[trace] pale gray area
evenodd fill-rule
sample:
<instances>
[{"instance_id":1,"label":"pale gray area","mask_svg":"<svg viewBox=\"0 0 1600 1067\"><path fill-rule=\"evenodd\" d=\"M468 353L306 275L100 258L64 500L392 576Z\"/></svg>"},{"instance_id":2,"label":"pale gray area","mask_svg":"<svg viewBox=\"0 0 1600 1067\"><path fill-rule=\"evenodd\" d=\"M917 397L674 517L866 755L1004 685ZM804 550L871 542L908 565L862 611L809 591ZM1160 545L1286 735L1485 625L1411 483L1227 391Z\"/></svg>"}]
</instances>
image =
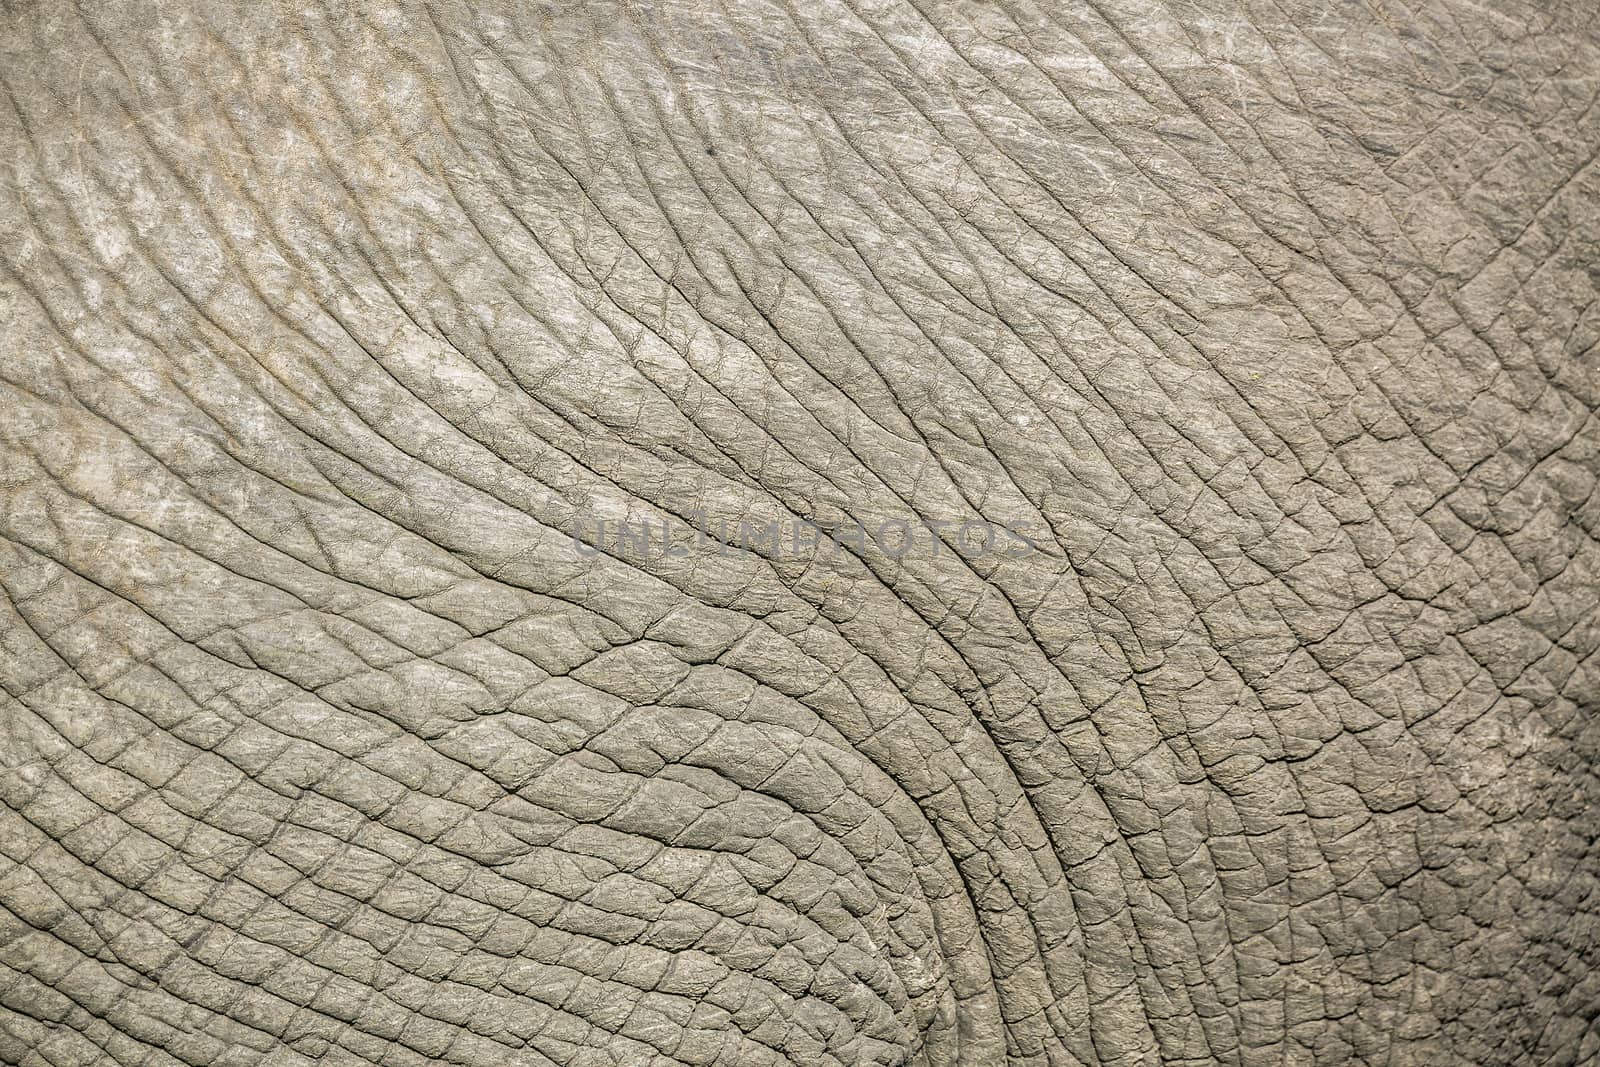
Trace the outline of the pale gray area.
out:
<instances>
[{"instance_id":1,"label":"pale gray area","mask_svg":"<svg viewBox=\"0 0 1600 1067\"><path fill-rule=\"evenodd\" d=\"M1594 2L869 0L331 3L10 2L0 33L0 1060L7 1064L657 1067L801 1065L1576 1065L1600 1062L1600 165L1600 34ZM580 519L688 520L694 510L733 524L975 520L1036 530L1037 554L740 551L583 555L568 533Z\"/></svg>"}]
</instances>

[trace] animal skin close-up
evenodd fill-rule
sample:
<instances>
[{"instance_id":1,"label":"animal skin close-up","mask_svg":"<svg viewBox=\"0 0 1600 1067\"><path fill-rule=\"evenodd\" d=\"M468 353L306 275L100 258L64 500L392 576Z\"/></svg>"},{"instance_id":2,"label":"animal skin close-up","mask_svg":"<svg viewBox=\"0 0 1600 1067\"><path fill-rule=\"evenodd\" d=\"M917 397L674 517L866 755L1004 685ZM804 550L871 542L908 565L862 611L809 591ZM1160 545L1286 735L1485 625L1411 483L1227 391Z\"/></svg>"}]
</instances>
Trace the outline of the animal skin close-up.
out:
<instances>
[{"instance_id":1,"label":"animal skin close-up","mask_svg":"<svg viewBox=\"0 0 1600 1067\"><path fill-rule=\"evenodd\" d=\"M1576 1067L1600 1064L1600 17L1595 0L305 0L6 0L0 18L0 1063L22 1067L1133 1067Z\"/></svg>"}]
</instances>

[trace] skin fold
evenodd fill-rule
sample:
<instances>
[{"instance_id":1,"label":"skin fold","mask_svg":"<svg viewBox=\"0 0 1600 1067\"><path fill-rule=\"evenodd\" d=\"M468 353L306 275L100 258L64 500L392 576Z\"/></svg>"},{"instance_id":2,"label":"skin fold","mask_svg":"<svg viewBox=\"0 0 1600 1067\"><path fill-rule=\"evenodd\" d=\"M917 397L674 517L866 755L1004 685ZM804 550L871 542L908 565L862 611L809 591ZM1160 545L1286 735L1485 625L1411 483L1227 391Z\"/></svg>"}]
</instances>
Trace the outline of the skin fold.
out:
<instances>
[{"instance_id":1,"label":"skin fold","mask_svg":"<svg viewBox=\"0 0 1600 1067\"><path fill-rule=\"evenodd\" d=\"M10 2L0 28L0 1062L11 1064L633 1067L1201 1065L1576 1065L1600 1062L1600 106L1600 27L1590 3L957 0L262 4Z\"/></svg>"}]
</instances>

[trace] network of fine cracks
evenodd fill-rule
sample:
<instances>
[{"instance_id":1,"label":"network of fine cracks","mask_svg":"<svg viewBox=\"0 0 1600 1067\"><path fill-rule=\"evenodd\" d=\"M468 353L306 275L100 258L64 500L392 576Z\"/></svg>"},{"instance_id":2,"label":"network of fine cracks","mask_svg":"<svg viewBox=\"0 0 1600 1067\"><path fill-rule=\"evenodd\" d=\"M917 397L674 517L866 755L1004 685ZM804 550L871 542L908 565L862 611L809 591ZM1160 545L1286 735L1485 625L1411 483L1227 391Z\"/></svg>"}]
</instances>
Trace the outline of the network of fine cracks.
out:
<instances>
[{"instance_id":1,"label":"network of fine cracks","mask_svg":"<svg viewBox=\"0 0 1600 1067\"><path fill-rule=\"evenodd\" d=\"M0 1059L17 1064L912 1065L1581 1064L1600 1058L1600 421L1600 29L1585 4L1108 3L727 0L218 6L166 0L152 5L14 5L0 37L0 671ZM711 529L916 528L916 551L828 541L708 544ZM573 535L606 521L675 531L671 552ZM1025 531L1028 552L974 549L961 523Z\"/></svg>"}]
</instances>

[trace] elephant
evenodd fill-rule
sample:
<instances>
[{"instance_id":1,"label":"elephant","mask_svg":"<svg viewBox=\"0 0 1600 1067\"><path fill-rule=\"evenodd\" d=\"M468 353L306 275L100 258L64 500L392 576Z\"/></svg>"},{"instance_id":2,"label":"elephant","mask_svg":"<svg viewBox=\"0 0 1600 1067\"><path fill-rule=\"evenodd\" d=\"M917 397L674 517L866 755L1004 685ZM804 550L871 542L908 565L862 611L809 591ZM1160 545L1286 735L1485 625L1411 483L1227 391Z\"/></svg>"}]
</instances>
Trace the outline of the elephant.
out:
<instances>
[{"instance_id":1,"label":"elephant","mask_svg":"<svg viewBox=\"0 0 1600 1067\"><path fill-rule=\"evenodd\" d=\"M11 2L1 31L0 332L0 1060L12 1064L634 1067L1201 1065L1572 1065L1600 1063L1600 37L1593 4L1270 0L554 0Z\"/></svg>"}]
</instances>

